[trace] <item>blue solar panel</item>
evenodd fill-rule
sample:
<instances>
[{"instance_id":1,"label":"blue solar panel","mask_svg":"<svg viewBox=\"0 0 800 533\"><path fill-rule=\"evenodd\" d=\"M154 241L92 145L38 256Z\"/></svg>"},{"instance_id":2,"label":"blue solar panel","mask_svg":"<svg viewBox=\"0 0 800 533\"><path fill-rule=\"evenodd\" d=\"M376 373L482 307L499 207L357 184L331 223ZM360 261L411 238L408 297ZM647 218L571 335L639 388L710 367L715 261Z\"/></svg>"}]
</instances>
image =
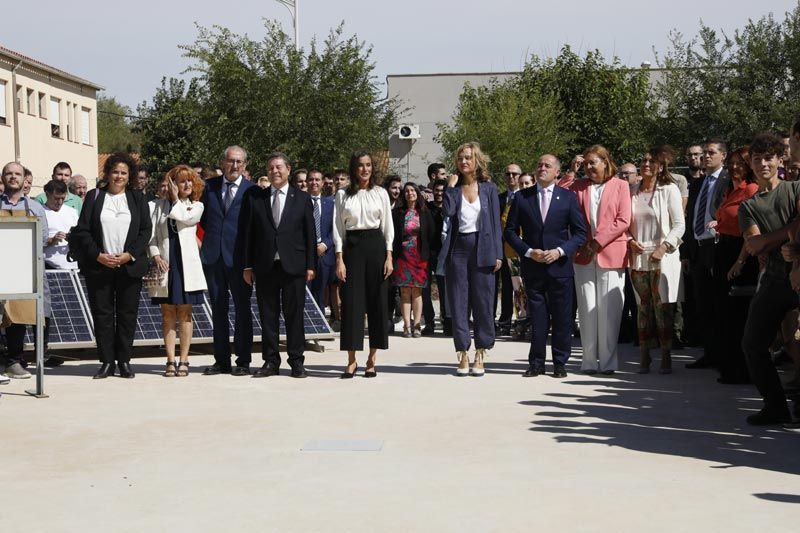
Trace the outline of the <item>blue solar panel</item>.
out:
<instances>
[{"instance_id":1,"label":"blue solar panel","mask_svg":"<svg viewBox=\"0 0 800 533\"><path fill-rule=\"evenodd\" d=\"M50 319L49 344L53 345L57 344L70 345L95 342L88 313L83 301L77 289L74 272L65 270L47 270L45 276L50 289L52 314ZM25 341L28 345L33 343L33 328L27 328Z\"/></svg>"},{"instance_id":2,"label":"blue solar panel","mask_svg":"<svg viewBox=\"0 0 800 533\"><path fill-rule=\"evenodd\" d=\"M142 286L140 297L136 330L134 336L134 341L159 341L163 339L162 326L162 315L160 305L154 305L149 294L146 289ZM213 338L213 330L209 316L204 306L201 304L193 306L192 317L194 326L192 341L207 340Z\"/></svg>"}]
</instances>

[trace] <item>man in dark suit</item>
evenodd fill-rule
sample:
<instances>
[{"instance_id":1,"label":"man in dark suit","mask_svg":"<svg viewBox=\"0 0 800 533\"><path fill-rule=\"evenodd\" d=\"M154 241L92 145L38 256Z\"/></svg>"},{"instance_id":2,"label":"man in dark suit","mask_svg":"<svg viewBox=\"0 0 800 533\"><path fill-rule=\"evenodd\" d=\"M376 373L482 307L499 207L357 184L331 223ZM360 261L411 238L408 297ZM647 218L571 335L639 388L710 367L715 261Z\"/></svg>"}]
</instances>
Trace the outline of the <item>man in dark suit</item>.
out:
<instances>
[{"instance_id":1,"label":"man in dark suit","mask_svg":"<svg viewBox=\"0 0 800 533\"><path fill-rule=\"evenodd\" d=\"M682 251L682 258L688 259L695 304L695 321L703 348L703 354L697 361L687 364L687 368L704 368L715 366L719 356L711 325L702 323L715 316L712 273L714 258L715 235L708 229L708 223L713 220L727 188L730 180L723 166L727 155L727 147L724 141L714 139L703 143L703 162L705 166L705 176L690 181L686 217L686 229Z\"/></svg>"},{"instance_id":2,"label":"man in dark suit","mask_svg":"<svg viewBox=\"0 0 800 533\"><path fill-rule=\"evenodd\" d=\"M212 307L215 363L203 371L205 375L228 373L238 376L248 375L253 341L252 320L250 300L253 289L242 280L242 254L238 239L240 211L245 192L254 185L243 177L247 162L247 152L239 146L230 146L224 151L221 160L223 176L208 179L201 200L205 206L201 222L204 231L203 243L200 252ZM229 291L233 298L235 312L234 335L234 348L236 355L236 366L232 369L228 311L229 307Z\"/></svg>"},{"instance_id":3,"label":"man in dark suit","mask_svg":"<svg viewBox=\"0 0 800 533\"><path fill-rule=\"evenodd\" d=\"M314 218L316 236L315 265L315 276L310 285L311 292L320 309L324 313L325 308L324 297L324 292L330 282L335 264L335 255L332 237L333 231L334 198L330 196L322 196L323 176L319 170L313 169L308 172L306 181L307 191L311 198Z\"/></svg>"},{"instance_id":4,"label":"man in dark suit","mask_svg":"<svg viewBox=\"0 0 800 533\"><path fill-rule=\"evenodd\" d=\"M496 275L496 293L500 292L500 315L497 323L499 327L498 331L498 335L509 335L510 333L513 311L513 289L511 279L511 272L506 256L504 259L501 268ZM519 190L518 180L521 175L522 171L519 165L512 163L507 166L505 172L505 177L507 190L498 194L501 219L507 207L511 204L515 195ZM497 298L495 298L495 310L496 308L496 302Z\"/></svg>"},{"instance_id":5,"label":"man in dark suit","mask_svg":"<svg viewBox=\"0 0 800 533\"><path fill-rule=\"evenodd\" d=\"M529 367L523 375L527 377L534 377L545 373L546 340L552 324L552 352L554 363L554 378L567 377L565 367L571 351L571 328L573 312L574 276L572 257L586 241L587 229L575 195L570 191L554 184L560 169L560 162L554 155L546 154L541 157L537 167L536 186L519 191L512 202L504 233L505 239L517 252L522 259L521 268L528 299L528 314L532 321L533 333L529 355Z\"/></svg>"},{"instance_id":6,"label":"man in dark suit","mask_svg":"<svg viewBox=\"0 0 800 533\"><path fill-rule=\"evenodd\" d=\"M271 186L263 190L255 189L247 194L242 214L242 239L244 247L244 260L243 281L249 285L256 281L256 290L262 322L262 339L264 366L255 372L254 377L267 377L279 374L280 361L279 348L279 315L282 308L285 324L288 358L292 378L306 378L303 353L305 342L303 315L306 282L313 281L317 254L317 242L312 202L308 194L289 185L290 166L287 155L273 152L267 159L267 173Z\"/></svg>"}]
</instances>

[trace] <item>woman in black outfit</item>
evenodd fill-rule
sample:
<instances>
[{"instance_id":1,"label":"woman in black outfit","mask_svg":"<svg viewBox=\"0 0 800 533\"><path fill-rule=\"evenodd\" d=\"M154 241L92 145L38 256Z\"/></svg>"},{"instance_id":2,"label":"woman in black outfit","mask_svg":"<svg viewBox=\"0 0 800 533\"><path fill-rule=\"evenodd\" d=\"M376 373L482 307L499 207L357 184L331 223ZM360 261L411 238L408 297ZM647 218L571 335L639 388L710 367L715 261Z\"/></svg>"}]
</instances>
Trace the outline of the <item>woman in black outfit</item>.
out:
<instances>
[{"instance_id":1,"label":"woman in black outfit","mask_svg":"<svg viewBox=\"0 0 800 533\"><path fill-rule=\"evenodd\" d=\"M118 365L120 378L134 378L130 362L137 319L142 278L148 269L147 249L152 227L148 205L142 193L128 188L130 177L137 174L137 164L128 154L112 154L105 162L103 173L105 188L88 192L77 226L71 231L81 254L78 258L80 268L85 277L94 326L98 353L101 365L94 377L100 379L113 375Z\"/></svg>"}]
</instances>

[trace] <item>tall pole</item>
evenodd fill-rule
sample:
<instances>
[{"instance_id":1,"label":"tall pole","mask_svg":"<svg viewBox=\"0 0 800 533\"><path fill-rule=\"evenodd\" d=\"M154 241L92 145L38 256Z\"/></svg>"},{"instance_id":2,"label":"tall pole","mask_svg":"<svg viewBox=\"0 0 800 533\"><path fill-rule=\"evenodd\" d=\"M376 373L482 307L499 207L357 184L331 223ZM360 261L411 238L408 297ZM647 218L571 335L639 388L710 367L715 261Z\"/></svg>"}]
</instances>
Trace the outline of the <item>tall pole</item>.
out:
<instances>
[{"instance_id":1,"label":"tall pole","mask_svg":"<svg viewBox=\"0 0 800 533\"><path fill-rule=\"evenodd\" d=\"M284 5L289 11L292 16L293 20L294 32L295 48L298 53L300 49L299 34L299 0L275 0Z\"/></svg>"}]
</instances>

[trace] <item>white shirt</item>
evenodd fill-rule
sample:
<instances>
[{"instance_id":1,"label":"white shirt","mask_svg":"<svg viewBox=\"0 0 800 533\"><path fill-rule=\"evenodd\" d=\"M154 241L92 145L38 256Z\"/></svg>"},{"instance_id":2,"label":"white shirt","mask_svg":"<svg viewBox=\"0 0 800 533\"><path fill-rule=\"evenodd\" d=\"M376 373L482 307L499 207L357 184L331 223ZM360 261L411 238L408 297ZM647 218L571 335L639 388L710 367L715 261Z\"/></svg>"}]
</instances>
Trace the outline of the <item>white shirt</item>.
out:
<instances>
[{"instance_id":1,"label":"white shirt","mask_svg":"<svg viewBox=\"0 0 800 533\"><path fill-rule=\"evenodd\" d=\"M288 180L282 188L277 188L271 187L270 209L272 209L272 204L274 201L276 194L278 197L278 201L280 206L281 220L283 219L286 200L288 192L289 185ZM273 260L281 260L277 249ZM280 220L276 221L275 220L276 226L280 224Z\"/></svg>"},{"instance_id":2,"label":"white shirt","mask_svg":"<svg viewBox=\"0 0 800 533\"><path fill-rule=\"evenodd\" d=\"M370 189L360 189L356 194L348 196L345 189L338 191L335 198L333 236L336 253L341 253L346 232L352 230L359 230L380 229L384 236L387 251L393 250L394 230L389 197L387 192L383 187L374 186Z\"/></svg>"},{"instance_id":3,"label":"white shirt","mask_svg":"<svg viewBox=\"0 0 800 533\"><path fill-rule=\"evenodd\" d=\"M125 191L115 195L107 193L105 197L104 203L100 218L103 234L104 253L115 254L120 254L124 252L124 247L131 220L131 213L128 205Z\"/></svg>"},{"instance_id":4,"label":"white shirt","mask_svg":"<svg viewBox=\"0 0 800 533\"><path fill-rule=\"evenodd\" d=\"M461 208L459 214L459 233L473 233L478 231L477 225L481 209L480 195L478 195L475 202L471 203L467 201L466 197L462 196Z\"/></svg>"},{"instance_id":5,"label":"white shirt","mask_svg":"<svg viewBox=\"0 0 800 533\"><path fill-rule=\"evenodd\" d=\"M596 234L599 211L603 190L604 192L605 182L598 184L593 183L590 187L590 208L592 236Z\"/></svg>"},{"instance_id":6,"label":"white shirt","mask_svg":"<svg viewBox=\"0 0 800 533\"><path fill-rule=\"evenodd\" d=\"M632 197L633 207L633 213L631 227L632 238L644 247L643 253L639 254L631 253L631 269L637 271L648 271L660 269L660 263L649 261L650 256L662 240L660 225L658 219L658 215L654 209L652 204L654 192L647 193L639 192Z\"/></svg>"},{"instance_id":7,"label":"white shirt","mask_svg":"<svg viewBox=\"0 0 800 533\"><path fill-rule=\"evenodd\" d=\"M44 209L47 220L48 232L48 239L52 238L56 233L62 232L68 234L71 228L77 224L78 220L78 214L75 209L65 204L57 212L44 205ZM67 269L78 269L78 262L71 262L67 260L68 247L66 240L63 239L51 245L45 246L44 250L46 266L50 268Z\"/></svg>"}]
</instances>

